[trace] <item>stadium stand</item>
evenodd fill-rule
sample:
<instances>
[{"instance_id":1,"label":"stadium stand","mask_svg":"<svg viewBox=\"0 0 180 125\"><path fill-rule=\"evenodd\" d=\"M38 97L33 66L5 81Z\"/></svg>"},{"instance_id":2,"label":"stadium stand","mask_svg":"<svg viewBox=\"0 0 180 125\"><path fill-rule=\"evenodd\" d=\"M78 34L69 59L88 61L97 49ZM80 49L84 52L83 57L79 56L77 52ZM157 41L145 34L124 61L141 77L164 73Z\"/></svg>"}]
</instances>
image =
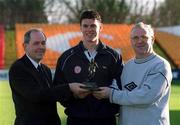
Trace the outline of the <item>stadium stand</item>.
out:
<instances>
[{"instance_id":1,"label":"stadium stand","mask_svg":"<svg viewBox=\"0 0 180 125\"><path fill-rule=\"evenodd\" d=\"M79 24L70 24L66 25L58 24L50 24L52 25L46 24L16 24L15 39L16 37L17 56L18 58L22 56L24 52L22 45L23 37L24 33L31 28L38 28L43 30L47 36L47 50L44 60L43 58L43 62L52 68L52 69L55 68L57 59L64 51L71 47L76 45L79 41L81 38L81 34L79 28ZM134 53L131 47L129 38L130 32L132 25L120 24L105 24L104 23L103 28L101 35L101 39L105 44L109 45L114 48L121 53L122 53L123 59L126 63L126 61L134 56ZM180 49L178 48L180 45L180 37L169 34L164 32L158 31L155 30L155 36L156 42L160 48L161 48L168 58L168 59L175 67L176 68L180 68Z\"/></svg>"},{"instance_id":2,"label":"stadium stand","mask_svg":"<svg viewBox=\"0 0 180 125\"><path fill-rule=\"evenodd\" d=\"M0 26L0 69L3 69L4 67L4 63L5 61L4 62L5 50L5 39L4 32L4 28L1 24Z\"/></svg>"},{"instance_id":3,"label":"stadium stand","mask_svg":"<svg viewBox=\"0 0 180 125\"><path fill-rule=\"evenodd\" d=\"M155 31L155 36L156 42L167 56L168 56L170 62L171 61L175 67L176 68L180 68L180 48L179 50L180 44L180 37L175 35L164 32L159 31Z\"/></svg>"},{"instance_id":4,"label":"stadium stand","mask_svg":"<svg viewBox=\"0 0 180 125\"><path fill-rule=\"evenodd\" d=\"M52 72L54 68L55 68L57 59L61 54L61 53L72 46L74 46L78 43L81 38L81 34L79 28L79 24L58 25L52 24L54 25L42 24L16 24L16 30L14 31L6 31L5 34L5 42L6 40L5 49L5 68L8 69L11 64L18 58L19 58L24 54L24 50L22 45L24 33L31 28L40 28L46 33L47 37L47 51L44 60L42 61L52 68ZM126 63L126 61L134 56L134 53L131 47L129 38L130 32L132 25L118 24L105 24L102 31L101 38L102 41L116 49L117 49L118 52L122 53L123 59ZM180 79L180 72L178 68L180 68L180 48L179 50L180 42L180 37L178 36L174 36L174 35L159 31L155 31L155 36L156 38L155 43L156 43L154 47L156 48L155 51L164 57L168 59L174 67L173 68L173 75L174 73L173 78L176 79ZM0 73L0 79L8 79L8 70L1 70ZM0 33L1 36L4 33ZM1 52L3 49L0 50Z\"/></svg>"},{"instance_id":5,"label":"stadium stand","mask_svg":"<svg viewBox=\"0 0 180 125\"><path fill-rule=\"evenodd\" d=\"M79 41L81 39L81 35L79 27L79 24L70 24L66 25L58 24L54 24L50 25L46 24L16 24L15 32L16 37L17 57L21 57L24 53L23 47L22 46L23 36L25 32L31 28L37 28L42 29L42 30L47 36L47 51L43 60L43 62L53 69L54 67L55 69L57 59L60 55L63 52L69 48L76 45ZM134 56L134 53L131 47L129 35L130 35L131 25L121 24L105 24L104 23L102 32L100 37L103 42L108 45L114 48L119 52L122 53L123 60L126 61Z\"/></svg>"}]
</instances>

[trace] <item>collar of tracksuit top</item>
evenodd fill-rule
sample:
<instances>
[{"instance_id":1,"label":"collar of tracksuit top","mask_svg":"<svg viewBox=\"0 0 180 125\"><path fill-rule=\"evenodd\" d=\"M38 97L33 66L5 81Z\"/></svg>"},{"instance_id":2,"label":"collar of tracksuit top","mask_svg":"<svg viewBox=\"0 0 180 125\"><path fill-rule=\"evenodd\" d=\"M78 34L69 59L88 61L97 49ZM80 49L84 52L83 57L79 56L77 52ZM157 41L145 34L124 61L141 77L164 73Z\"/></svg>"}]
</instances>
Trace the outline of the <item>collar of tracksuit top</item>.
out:
<instances>
[{"instance_id":1,"label":"collar of tracksuit top","mask_svg":"<svg viewBox=\"0 0 180 125\"><path fill-rule=\"evenodd\" d=\"M152 53L148 56L144 58L139 59L135 58L134 61L136 64L139 64L147 62L156 57L156 54L154 52Z\"/></svg>"},{"instance_id":2,"label":"collar of tracksuit top","mask_svg":"<svg viewBox=\"0 0 180 125\"><path fill-rule=\"evenodd\" d=\"M97 46L97 49L96 50L98 54L106 54L106 52L102 50L104 50L108 47L99 40L99 42ZM83 41L80 41L79 46L80 48L83 52L88 51L84 46L83 43Z\"/></svg>"}]
</instances>

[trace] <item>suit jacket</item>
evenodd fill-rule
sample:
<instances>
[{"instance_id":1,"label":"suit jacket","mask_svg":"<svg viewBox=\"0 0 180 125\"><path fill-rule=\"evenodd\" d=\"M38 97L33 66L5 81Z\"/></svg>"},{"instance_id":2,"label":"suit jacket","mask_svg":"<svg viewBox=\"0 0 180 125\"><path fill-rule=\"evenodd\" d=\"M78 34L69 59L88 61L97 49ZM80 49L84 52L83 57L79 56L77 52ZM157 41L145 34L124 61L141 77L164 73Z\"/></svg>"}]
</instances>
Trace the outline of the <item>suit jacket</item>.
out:
<instances>
[{"instance_id":1,"label":"suit jacket","mask_svg":"<svg viewBox=\"0 0 180 125\"><path fill-rule=\"evenodd\" d=\"M63 98L67 96L71 96L72 93L70 91L69 86L64 85L60 86L54 86L52 83L52 78L50 69L46 66L42 64L42 68L44 71L44 76L46 77L42 77L38 71L33 65L26 55L24 55L24 56L13 63L10 69L9 74L9 78L10 86L12 91L12 95L15 107L16 114L15 125L60 125L60 119L57 112L56 102L59 98Z\"/></svg>"}]
</instances>

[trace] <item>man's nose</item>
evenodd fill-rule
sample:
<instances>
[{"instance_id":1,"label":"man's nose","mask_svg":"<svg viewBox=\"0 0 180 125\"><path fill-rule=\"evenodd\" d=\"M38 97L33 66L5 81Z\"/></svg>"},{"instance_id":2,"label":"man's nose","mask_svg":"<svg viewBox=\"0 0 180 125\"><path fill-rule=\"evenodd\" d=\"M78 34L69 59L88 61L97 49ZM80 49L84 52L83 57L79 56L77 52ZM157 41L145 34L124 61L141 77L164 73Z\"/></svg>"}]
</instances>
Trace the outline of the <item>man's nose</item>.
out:
<instances>
[{"instance_id":1,"label":"man's nose","mask_svg":"<svg viewBox=\"0 0 180 125\"><path fill-rule=\"evenodd\" d=\"M143 41L142 37L138 37L137 42L140 43Z\"/></svg>"}]
</instances>

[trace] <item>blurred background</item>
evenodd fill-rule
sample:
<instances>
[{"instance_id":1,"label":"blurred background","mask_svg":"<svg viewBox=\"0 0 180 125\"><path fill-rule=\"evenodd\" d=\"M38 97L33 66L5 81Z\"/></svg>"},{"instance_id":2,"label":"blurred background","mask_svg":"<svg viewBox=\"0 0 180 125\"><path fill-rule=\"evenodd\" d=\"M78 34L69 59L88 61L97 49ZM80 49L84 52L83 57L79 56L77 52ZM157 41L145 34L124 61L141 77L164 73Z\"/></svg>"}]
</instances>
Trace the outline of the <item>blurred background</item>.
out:
<instances>
[{"instance_id":1,"label":"blurred background","mask_svg":"<svg viewBox=\"0 0 180 125\"><path fill-rule=\"evenodd\" d=\"M154 48L156 52L168 60L171 65L173 74L172 91L171 90L170 109L171 125L177 125L180 114L180 12L180 7L179 0L0 0L0 125L12 125L15 117L14 107L8 81L8 70L11 65L16 59L21 57L24 53L22 45L23 41L23 36L26 31L31 28L38 28L43 30L47 36L47 51L43 61L46 64L51 68L53 73L56 65L57 58L67 49L77 44L81 38L81 34L79 28L79 21L80 13L85 9L95 9L103 16L103 30L101 36L102 41L116 49L122 55L124 62L133 57L134 53L131 47L129 35L130 35L130 30L134 23L141 21L153 25L155 32L155 41ZM63 111L64 108L58 103L58 111L64 125L66 122L66 116Z\"/></svg>"}]
</instances>

